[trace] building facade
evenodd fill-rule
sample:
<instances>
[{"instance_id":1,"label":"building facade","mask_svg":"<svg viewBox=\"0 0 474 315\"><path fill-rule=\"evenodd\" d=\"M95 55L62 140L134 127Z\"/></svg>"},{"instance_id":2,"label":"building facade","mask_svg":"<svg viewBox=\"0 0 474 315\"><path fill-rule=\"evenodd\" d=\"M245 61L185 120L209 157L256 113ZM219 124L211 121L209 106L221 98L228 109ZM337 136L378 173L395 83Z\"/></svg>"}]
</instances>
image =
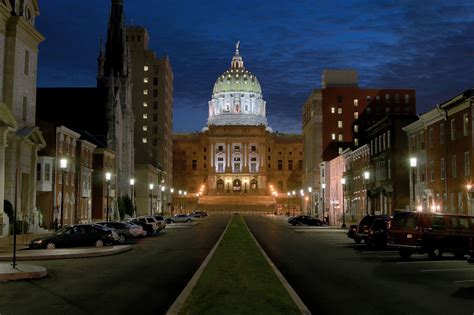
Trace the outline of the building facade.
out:
<instances>
[{"instance_id":1,"label":"building facade","mask_svg":"<svg viewBox=\"0 0 474 315\"><path fill-rule=\"evenodd\" d=\"M266 118L266 106L260 85L256 77L246 69L237 44L237 48L229 69L219 76L214 86L211 100L208 105L209 111L208 123L202 132L174 135L173 158L174 162L173 179L175 195L180 191L187 191L186 203L199 202L199 207L209 210L229 210L229 206L242 210L263 210L272 211L276 208L282 210L287 200L286 195L288 191L302 188L301 178L303 165L302 136L276 133L268 126ZM297 209L301 211L301 203L297 202ZM185 198L180 194L179 199Z\"/></svg>"},{"instance_id":2,"label":"building facade","mask_svg":"<svg viewBox=\"0 0 474 315\"><path fill-rule=\"evenodd\" d=\"M8 204L10 208L17 207L18 218L28 222L32 230L38 226L39 213L36 206L36 174L37 152L46 144L35 122L36 93L38 46L45 38L35 29L35 23L39 13L38 0L11 1L3 0L0 4L0 225L0 235L6 235L8 231L8 217L4 211L4 203Z\"/></svg>"}]
</instances>

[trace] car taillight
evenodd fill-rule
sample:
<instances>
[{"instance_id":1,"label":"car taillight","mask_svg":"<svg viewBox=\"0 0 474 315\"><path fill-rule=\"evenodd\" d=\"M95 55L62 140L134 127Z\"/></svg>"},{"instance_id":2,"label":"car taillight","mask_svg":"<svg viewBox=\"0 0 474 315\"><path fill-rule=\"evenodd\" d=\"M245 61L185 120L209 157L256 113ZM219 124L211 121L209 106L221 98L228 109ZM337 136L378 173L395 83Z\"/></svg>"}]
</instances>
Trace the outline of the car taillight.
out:
<instances>
[{"instance_id":1,"label":"car taillight","mask_svg":"<svg viewBox=\"0 0 474 315\"><path fill-rule=\"evenodd\" d=\"M412 234L408 234L407 233L406 238L409 239L413 238L413 235Z\"/></svg>"}]
</instances>

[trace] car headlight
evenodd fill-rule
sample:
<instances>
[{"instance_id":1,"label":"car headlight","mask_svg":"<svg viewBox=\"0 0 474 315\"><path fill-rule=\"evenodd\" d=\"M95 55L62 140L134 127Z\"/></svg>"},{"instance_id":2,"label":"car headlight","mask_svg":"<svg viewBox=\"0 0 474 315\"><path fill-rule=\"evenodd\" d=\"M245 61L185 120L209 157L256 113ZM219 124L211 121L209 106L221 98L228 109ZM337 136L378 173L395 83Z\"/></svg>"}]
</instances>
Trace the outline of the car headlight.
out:
<instances>
[{"instance_id":1,"label":"car headlight","mask_svg":"<svg viewBox=\"0 0 474 315\"><path fill-rule=\"evenodd\" d=\"M32 243L36 244L40 244L44 241L42 240L35 240L37 241L33 241Z\"/></svg>"}]
</instances>

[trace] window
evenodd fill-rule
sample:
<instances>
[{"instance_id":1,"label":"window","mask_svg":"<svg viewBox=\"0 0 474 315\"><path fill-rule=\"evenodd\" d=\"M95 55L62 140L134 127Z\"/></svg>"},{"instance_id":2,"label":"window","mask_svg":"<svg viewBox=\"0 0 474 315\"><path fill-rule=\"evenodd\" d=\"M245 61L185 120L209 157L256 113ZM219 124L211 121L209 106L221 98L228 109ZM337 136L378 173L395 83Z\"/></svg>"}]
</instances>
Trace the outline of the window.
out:
<instances>
[{"instance_id":1,"label":"window","mask_svg":"<svg viewBox=\"0 0 474 315\"><path fill-rule=\"evenodd\" d=\"M445 134L445 129L444 124L440 124L440 144L444 144Z\"/></svg>"},{"instance_id":2,"label":"window","mask_svg":"<svg viewBox=\"0 0 474 315\"><path fill-rule=\"evenodd\" d=\"M301 171L303 170L303 160L298 160L298 170Z\"/></svg>"},{"instance_id":3,"label":"window","mask_svg":"<svg viewBox=\"0 0 474 315\"><path fill-rule=\"evenodd\" d=\"M343 128L343 124L342 120L339 120L338 123L338 128Z\"/></svg>"},{"instance_id":4,"label":"window","mask_svg":"<svg viewBox=\"0 0 474 315\"><path fill-rule=\"evenodd\" d=\"M218 146L218 151L221 152L223 152L223 146L221 145Z\"/></svg>"},{"instance_id":5,"label":"window","mask_svg":"<svg viewBox=\"0 0 474 315\"><path fill-rule=\"evenodd\" d=\"M288 160L288 170L291 171L293 170L293 160Z\"/></svg>"},{"instance_id":6,"label":"window","mask_svg":"<svg viewBox=\"0 0 474 315\"><path fill-rule=\"evenodd\" d=\"M145 73L146 72L149 71L149 67L145 65L144 68Z\"/></svg>"},{"instance_id":7,"label":"window","mask_svg":"<svg viewBox=\"0 0 474 315\"><path fill-rule=\"evenodd\" d=\"M358 138L354 138L354 144L355 146L359 146L359 142Z\"/></svg>"},{"instance_id":8,"label":"window","mask_svg":"<svg viewBox=\"0 0 474 315\"><path fill-rule=\"evenodd\" d=\"M455 120L456 119L451 119L450 124L450 132L451 140L455 140L456 138Z\"/></svg>"},{"instance_id":9,"label":"window","mask_svg":"<svg viewBox=\"0 0 474 315\"><path fill-rule=\"evenodd\" d=\"M23 121L26 121L27 119L28 102L28 101L27 97L23 97L23 101L22 116Z\"/></svg>"},{"instance_id":10,"label":"window","mask_svg":"<svg viewBox=\"0 0 474 315\"><path fill-rule=\"evenodd\" d=\"M391 179L391 159L388 160L387 171L388 177L386 178ZM424 181L424 180L425 179L421 180Z\"/></svg>"},{"instance_id":11,"label":"window","mask_svg":"<svg viewBox=\"0 0 474 315\"><path fill-rule=\"evenodd\" d=\"M143 106L144 108L148 107L148 102L143 102Z\"/></svg>"},{"instance_id":12,"label":"window","mask_svg":"<svg viewBox=\"0 0 474 315\"><path fill-rule=\"evenodd\" d=\"M158 115L157 114L153 114L153 121L156 122L157 122L158 118Z\"/></svg>"},{"instance_id":13,"label":"window","mask_svg":"<svg viewBox=\"0 0 474 315\"><path fill-rule=\"evenodd\" d=\"M158 109L158 102L157 101L153 101L153 109L156 110Z\"/></svg>"},{"instance_id":14,"label":"window","mask_svg":"<svg viewBox=\"0 0 474 315\"><path fill-rule=\"evenodd\" d=\"M153 85L156 86L158 85L158 78L156 77L154 78L153 79Z\"/></svg>"},{"instance_id":15,"label":"window","mask_svg":"<svg viewBox=\"0 0 474 315\"><path fill-rule=\"evenodd\" d=\"M419 135L420 141L420 149L423 150L425 149L425 143L424 139L425 141L424 131L422 131L422 133L421 131Z\"/></svg>"},{"instance_id":16,"label":"window","mask_svg":"<svg viewBox=\"0 0 474 315\"><path fill-rule=\"evenodd\" d=\"M444 180L445 178L445 159L443 158L441 158L441 180Z\"/></svg>"},{"instance_id":17,"label":"window","mask_svg":"<svg viewBox=\"0 0 474 315\"><path fill-rule=\"evenodd\" d=\"M358 107L358 99L354 99L353 101L354 107Z\"/></svg>"},{"instance_id":18,"label":"window","mask_svg":"<svg viewBox=\"0 0 474 315\"><path fill-rule=\"evenodd\" d=\"M343 141L343 137L342 133L339 133L338 136L338 141L342 142Z\"/></svg>"},{"instance_id":19,"label":"window","mask_svg":"<svg viewBox=\"0 0 474 315\"><path fill-rule=\"evenodd\" d=\"M146 113L143 114L143 119L147 120L146 119L148 118L148 114Z\"/></svg>"},{"instance_id":20,"label":"window","mask_svg":"<svg viewBox=\"0 0 474 315\"><path fill-rule=\"evenodd\" d=\"M148 77L145 77L143 80L144 83L148 83L149 81Z\"/></svg>"},{"instance_id":21,"label":"window","mask_svg":"<svg viewBox=\"0 0 474 315\"><path fill-rule=\"evenodd\" d=\"M376 103L379 104L380 102L380 95L376 95Z\"/></svg>"},{"instance_id":22,"label":"window","mask_svg":"<svg viewBox=\"0 0 474 315\"><path fill-rule=\"evenodd\" d=\"M334 114L335 112L335 107L331 107L331 113Z\"/></svg>"},{"instance_id":23,"label":"window","mask_svg":"<svg viewBox=\"0 0 474 315\"><path fill-rule=\"evenodd\" d=\"M343 148L341 147L338 148L338 153L341 154L343 150Z\"/></svg>"},{"instance_id":24,"label":"window","mask_svg":"<svg viewBox=\"0 0 474 315\"><path fill-rule=\"evenodd\" d=\"M282 160L278 160L278 169L280 172L283 168L283 161Z\"/></svg>"},{"instance_id":25,"label":"window","mask_svg":"<svg viewBox=\"0 0 474 315\"><path fill-rule=\"evenodd\" d=\"M28 75L29 71L29 51L27 50L25 50L24 61L24 74L27 75Z\"/></svg>"},{"instance_id":26,"label":"window","mask_svg":"<svg viewBox=\"0 0 474 315\"><path fill-rule=\"evenodd\" d=\"M409 98L410 100L409 95L410 94L405 94L405 104L408 104L409 102Z\"/></svg>"},{"instance_id":27,"label":"window","mask_svg":"<svg viewBox=\"0 0 474 315\"><path fill-rule=\"evenodd\" d=\"M390 95L389 94L385 94L385 100L386 102L390 102Z\"/></svg>"},{"instance_id":28,"label":"window","mask_svg":"<svg viewBox=\"0 0 474 315\"><path fill-rule=\"evenodd\" d=\"M218 166L217 172L221 172L220 173L224 172L224 164L223 162L219 162L218 165Z\"/></svg>"},{"instance_id":29,"label":"window","mask_svg":"<svg viewBox=\"0 0 474 315\"><path fill-rule=\"evenodd\" d=\"M470 175L470 167L469 152L467 151L465 152L464 153L464 174L466 177Z\"/></svg>"},{"instance_id":30,"label":"window","mask_svg":"<svg viewBox=\"0 0 474 315\"><path fill-rule=\"evenodd\" d=\"M148 91L146 88L144 91L143 89L143 94L146 95L148 95Z\"/></svg>"},{"instance_id":31,"label":"window","mask_svg":"<svg viewBox=\"0 0 474 315\"><path fill-rule=\"evenodd\" d=\"M389 129L387 132L387 148L390 148L391 142L391 132Z\"/></svg>"},{"instance_id":32,"label":"window","mask_svg":"<svg viewBox=\"0 0 474 315\"><path fill-rule=\"evenodd\" d=\"M45 164L44 176L44 180L46 181L50 181L51 179L51 165L48 163Z\"/></svg>"},{"instance_id":33,"label":"window","mask_svg":"<svg viewBox=\"0 0 474 315\"><path fill-rule=\"evenodd\" d=\"M192 170L197 170L197 160L192 160Z\"/></svg>"},{"instance_id":34,"label":"window","mask_svg":"<svg viewBox=\"0 0 474 315\"><path fill-rule=\"evenodd\" d=\"M464 114L463 117L463 135L465 136L469 135L469 121L468 114Z\"/></svg>"},{"instance_id":35,"label":"window","mask_svg":"<svg viewBox=\"0 0 474 315\"><path fill-rule=\"evenodd\" d=\"M142 128L143 131L147 131L147 125L143 125Z\"/></svg>"},{"instance_id":36,"label":"window","mask_svg":"<svg viewBox=\"0 0 474 315\"><path fill-rule=\"evenodd\" d=\"M457 177L456 156L457 155L453 155L452 158L451 164L452 168L451 170L452 174L452 177L455 178Z\"/></svg>"},{"instance_id":37,"label":"window","mask_svg":"<svg viewBox=\"0 0 474 315\"><path fill-rule=\"evenodd\" d=\"M342 96L338 96L337 99L338 103L341 103L343 101L343 97Z\"/></svg>"},{"instance_id":38,"label":"window","mask_svg":"<svg viewBox=\"0 0 474 315\"><path fill-rule=\"evenodd\" d=\"M158 97L158 91L159 90L155 89L153 91L153 97Z\"/></svg>"},{"instance_id":39,"label":"window","mask_svg":"<svg viewBox=\"0 0 474 315\"><path fill-rule=\"evenodd\" d=\"M398 103L396 104L400 103L400 95L399 94L395 94L395 103Z\"/></svg>"},{"instance_id":40,"label":"window","mask_svg":"<svg viewBox=\"0 0 474 315\"><path fill-rule=\"evenodd\" d=\"M358 119L359 117L359 113L358 112L354 112L354 119Z\"/></svg>"},{"instance_id":41,"label":"window","mask_svg":"<svg viewBox=\"0 0 474 315\"><path fill-rule=\"evenodd\" d=\"M358 133L357 132L359 131L358 126L356 123L354 126L354 132Z\"/></svg>"},{"instance_id":42,"label":"window","mask_svg":"<svg viewBox=\"0 0 474 315\"><path fill-rule=\"evenodd\" d=\"M342 107L338 107L338 114L342 114Z\"/></svg>"},{"instance_id":43,"label":"window","mask_svg":"<svg viewBox=\"0 0 474 315\"><path fill-rule=\"evenodd\" d=\"M251 158L251 163L250 167L251 165L250 170L252 172L257 172L257 159L255 158Z\"/></svg>"},{"instance_id":44,"label":"window","mask_svg":"<svg viewBox=\"0 0 474 315\"><path fill-rule=\"evenodd\" d=\"M257 146L253 145L251 147L251 152L256 152L256 147Z\"/></svg>"},{"instance_id":45,"label":"window","mask_svg":"<svg viewBox=\"0 0 474 315\"><path fill-rule=\"evenodd\" d=\"M42 179L41 172L42 174L42 167L41 163L37 163L37 176L36 180L39 181L43 180Z\"/></svg>"},{"instance_id":46,"label":"window","mask_svg":"<svg viewBox=\"0 0 474 315\"><path fill-rule=\"evenodd\" d=\"M334 133L331 134L331 139L334 140L336 140L336 134Z\"/></svg>"},{"instance_id":47,"label":"window","mask_svg":"<svg viewBox=\"0 0 474 315\"><path fill-rule=\"evenodd\" d=\"M142 143L147 143L147 138L142 138Z\"/></svg>"},{"instance_id":48,"label":"window","mask_svg":"<svg viewBox=\"0 0 474 315\"><path fill-rule=\"evenodd\" d=\"M367 105L368 104L371 102L371 96L366 96Z\"/></svg>"},{"instance_id":49,"label":"window","mask_svg":"<svg viewBox=\"0 0 474 315\"><path fill-rule=\"evenodd\" d=\"M434 166L434 161L430 161L430 180L433 181L434 181L434 170L435 164Z\"/></svg>"},{"instance_id":50,"label":"window","mask_svg":"<svg viewBox=\"0 0 474 315\"><path fill-rule=\"evenodd\" d=\"M428 132L429 132L429 148L432 148L434 143L433 138L433 130L431 127Z\"/></svg>"}]
</instances>

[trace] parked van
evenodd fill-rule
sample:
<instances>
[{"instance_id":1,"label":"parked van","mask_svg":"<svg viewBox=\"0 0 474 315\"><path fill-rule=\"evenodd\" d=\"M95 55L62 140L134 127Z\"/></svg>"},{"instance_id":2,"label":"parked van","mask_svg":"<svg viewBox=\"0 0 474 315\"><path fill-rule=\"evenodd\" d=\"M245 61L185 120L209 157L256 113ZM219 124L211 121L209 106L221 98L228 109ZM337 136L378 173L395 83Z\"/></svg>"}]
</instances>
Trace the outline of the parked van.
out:
<instances>
[{"instance_id":1,"label":"parked van","mask_svg":"<svg viewBox=\"0 0 474 315\"><path fill-rule=\"evenodd\" d=\"M437 258L442 256L443 252L448 252L452 253L458 258L462 258L469 253L470 239L474 233L474 217L465 215L416 212L396 212L390 224L388 246L400 249L399 253L402 258L408 258L414 253L427 253L429 258Z\"/></svg>"}]
</instances>

